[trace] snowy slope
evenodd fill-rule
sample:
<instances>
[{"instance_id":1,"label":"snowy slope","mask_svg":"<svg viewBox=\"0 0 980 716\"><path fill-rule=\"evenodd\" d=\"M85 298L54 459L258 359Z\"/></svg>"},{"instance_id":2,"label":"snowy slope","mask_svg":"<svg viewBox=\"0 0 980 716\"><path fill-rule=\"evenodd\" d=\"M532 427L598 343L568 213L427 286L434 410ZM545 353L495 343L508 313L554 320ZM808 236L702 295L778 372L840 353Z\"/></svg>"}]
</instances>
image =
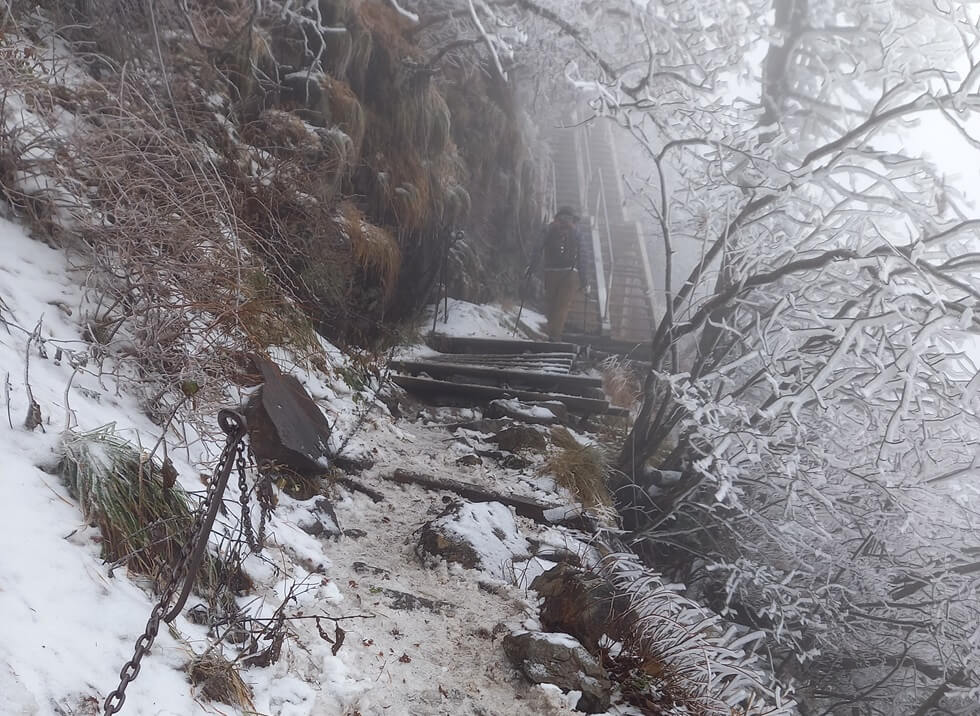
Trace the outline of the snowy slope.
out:
<instances>
[{"instance_id":1,"label":"snowy slope","mask_svg":"<svg viewBox=\"0 0 980 716\"><path fill-rule=\"evenodd\" d=\"M292 621L281 660L268 668L246 668L241 675L254 691L255 712L288 716L569 713L554 688L528 687L505 660L497 636L502 626L534 625L535 608L524 591L477 571L446 567L423 568L414 551L418 528L445 508L443 495L386 484L379 476L400 466L458 478L457 456L469 450L439 427L438 421L396 424L377 403L349 450L373 457L378 464L359 479L386 494L386 501L376 504L362 494L336 489L331 496L339 523L353 536L315 537L300 528L314 517L313 504L280 496L266 553L246 560L245 569L257 584L254 593L240 598L240 605L256 615L268 617L291 589L297 595L289 614L345 617L346 641L335 656L309 620ZM0 615L0 691L4 714L96 714L105 695L112 689L155 600L145 581L118 568L111 578L100 556L98 530L84 525L77 506L56 476L47 472L56 460L57 440L67 424L66 387L73 428L87 431L112 422L131 443L154 445L161 431L144 416L134 398L108 374L99 377L92 361L75 372L68 351L79 357L88 349L79 322L86 301L64 254L27 237L18 226L0 220L0 296L5 327L0 326L0 373L9 374L9 417L0 428ZM237 714L238 709L200 699L183 672L188 660L211 644L205 629L181 617L162 632L129 691L123 714ZM301 376L342 435L356 423L357 410L347 387L320 374ZM541 494L549 481L483 465L471 469L464 479L523 494ZM197 474L211 470L215 445L204 440L171 452L186 490L201 492ZM41 318L44 359L37 340L31 340L29 384L42 411L44 431L23 428L28 402L24 373L30 333ZM398 592L453 605L440 610L399 608ZM555 544L566 537L519 520L523 531ZM525 580L543 567L531 565Z\"/></svg>"}]
</instances>

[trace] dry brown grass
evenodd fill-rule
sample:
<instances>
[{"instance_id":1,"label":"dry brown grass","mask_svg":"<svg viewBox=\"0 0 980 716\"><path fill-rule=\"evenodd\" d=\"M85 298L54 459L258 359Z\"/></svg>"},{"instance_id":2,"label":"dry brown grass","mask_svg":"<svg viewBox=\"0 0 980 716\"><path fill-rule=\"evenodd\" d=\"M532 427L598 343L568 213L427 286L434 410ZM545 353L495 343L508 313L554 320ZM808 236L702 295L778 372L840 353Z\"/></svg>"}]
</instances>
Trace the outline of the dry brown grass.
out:
<instances>
[{"instance_id":1,"label":"dry brown grass","mask_svg":"<svg viewBox=\"0 0 980 716\"><path fill-rule=\"evenodd\" d=\"M331 120L350 137L353 143L356 153L360 153L366 130L366 114L358 98L347 84L339 80L325 76L322 82L324 94L329 108Z\"/></svg>"},{"instance_id":2,"label":"dry brown grass","mask_svg":"<svg viewBox=\"0 0 980 716\"><path fill-rule=\"evenodd\" d=\"M356 17L359 24L371 33L373 40L373 45L382 48L391 53L394 58L398 59L405 58L420 59L423 55L421 49L415 44L406 38L406 34L413 26L411 22L386 4L379 2L362 2L357 6Z\"/></svg>"},{"instance_id":3,"label":"dry brown grass","mask_svg":"<svg viewBox=\"0 0 980 716\"><path fill-rule=\"evenodd\" d=\"M361 211L348 202L341 204L341 213L350 237L354 261L362 272L376 280L380 284L385 300L390 299L396 287L401 265L401 253L397 242L387 229L368 223Z\"/></svg>"},{"instance_id":4,"label":"dry brown grass","mask_svg":"<svg viewBox=\"0 0 980 716\"><path fill-rule=\"evenodd\" d=\"M611 356L602 361L599 367L602 378L603 389L610 403L615 406L633 410L638 409L642 394L642 383L633 366L629 361L619 356Z\"/></svg>"},{"instance_id":5,"label":"dry brown grass","mask_svg":"<svg viewBox=\"0 0 980 716\"><path fill-rule=\"evenodd\" d=\"M540 474L553 476L558 484L571 492L585 508L609 508L614 503L605 482L606 462L602 451L599 447L581 445L565 428L557 427L552 429L552 440L556 449L548 457L539 470Z\"/></svg>"},{"instance_id":6,"label":"dry brown grass","mask_svg":"<svg viewBox=\"0 0 980 716\"><path fill-rule=\"evenodd\" d=\"M253 694L252 689L242 679L237 665L229 661L216 651L212 650L193 659L186 667L191 683L200 689L200 695L207 700L221 702L248 712L254 711Z\"/></svg>"}]
</instances>

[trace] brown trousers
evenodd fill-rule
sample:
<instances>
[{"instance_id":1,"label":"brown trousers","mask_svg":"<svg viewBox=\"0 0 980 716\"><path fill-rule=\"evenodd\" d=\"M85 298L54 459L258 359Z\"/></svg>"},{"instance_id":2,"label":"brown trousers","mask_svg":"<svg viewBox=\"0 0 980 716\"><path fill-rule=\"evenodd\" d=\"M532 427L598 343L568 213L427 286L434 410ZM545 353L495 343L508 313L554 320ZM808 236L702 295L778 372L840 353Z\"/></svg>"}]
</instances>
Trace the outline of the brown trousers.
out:
<instances>
[{"instance_id":1,"label":"brown trousers","mask_svg":"<svg viewBox=\"0 0 980 716\"><path fill-rule=\"evenodd\" d=\"M547 331L550 339L554 341L560 341L564 331L564 327L572 304L580 289L579 273L575 268L570 269L544 269L544 280L546 300Z\"/></svg>"}]
</instances>

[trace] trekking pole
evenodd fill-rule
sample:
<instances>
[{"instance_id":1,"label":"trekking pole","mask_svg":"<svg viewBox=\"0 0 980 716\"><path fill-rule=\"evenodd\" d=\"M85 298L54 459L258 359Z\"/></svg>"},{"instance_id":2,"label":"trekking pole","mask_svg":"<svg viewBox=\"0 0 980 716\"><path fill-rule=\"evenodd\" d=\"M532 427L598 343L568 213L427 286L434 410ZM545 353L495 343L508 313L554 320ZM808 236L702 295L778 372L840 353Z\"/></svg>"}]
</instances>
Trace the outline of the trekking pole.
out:
<instances>
[{"instance_id":1,"label":"trekking pole","mask_svg":"<svg viewBox=\"0 0 980 716\"><path fill-rule=\"evenodd\" d=\"M440 268L440 278L436 298L433 316L433 321L432 332L434 333L436 329L439 311L440 303L443 303L444 323L448 323L448 263L449 255L454 245L465 236L465 232L461 229L457 229L448 234L445 247L442 258L442 264Z\"/></svg>"},{"instance_id":2,"label":"trekking pole","mask_svg":"<svg viewBox=\"0 0 980 716\"><path fill-rule=\"evenodd\" d=\"M512 334L516 336L520 326L520 321L526 299L527 289L530 282L531 274L530 271L526 276L521 288L521 297L519 309Z\"/></svg>"}]
</instances>

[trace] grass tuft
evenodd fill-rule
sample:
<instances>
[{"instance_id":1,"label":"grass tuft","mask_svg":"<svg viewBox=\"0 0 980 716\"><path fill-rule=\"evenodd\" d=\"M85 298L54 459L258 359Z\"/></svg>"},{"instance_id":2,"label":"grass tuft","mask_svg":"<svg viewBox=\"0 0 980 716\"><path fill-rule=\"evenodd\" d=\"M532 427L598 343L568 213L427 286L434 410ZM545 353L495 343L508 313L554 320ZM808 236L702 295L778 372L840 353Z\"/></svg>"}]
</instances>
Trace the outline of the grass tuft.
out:
<instances>
[{"instance_id":1,"label":"grass tuft","mask_svg":"<svg viewBox=\"0 0 980 716\"><path fill-rule=\"evenodd\" d=\"M601 362L599 369L602 377L603 389L612 405L628 409L632 411L638 410L642 391L642 385L636 368L629 360L614 354Z\"/></svg>"},{"instance_id":2,"label":"grass tuft","mask_svg":"<svg viewBox=\"0 0 980 716\"><path fill-rule=\"evenodd\" d=\"M103 538L103 558L113 562L125 560L129 570L152 577L158 582L168 576L169 566L175 562L193 521L190 498L179 485L166 486L163 466L147 457L116 434L111 425L86 433L70 432L63 438L59 470L70 492L78 501L85 519L99 527Z\"/></svg>"},{"instance_id":3,"label":"grass tuft","mask_svg":"<svg viewBox=\"0 0 980 716\"><path fill-rule=\"evenodd\" d=\"M244 711L254 711L253 695L252 690L243 680L235 663L230 662L217 652L210 651L193 659L187 666L188 675L193 685L200 688L201 695L208 700L224 703L238 708Z\"/></svg>"},{"instance_id":4,"label":"grass tuft","mask_svg":"<svg viewBox=\"0 0 980 716\"><path fill-rule=\"evenodd\" d=\"M754 651L762 633L747 634L733 627L725 627L719 617L681 595L676 586L667 584L659 574L640 564L633 554L609 554L594 569L594 573L606 579L625 600L626 607L617 617L610 634L615 633L620 647L616 653L605 653L605 660L613 676L620 685L626 700L646 713L681 713L693 716L716 716L740 714L779 716L796 713L793 703L782 699Z\"/></svg>"},{"instance_id":5,"label":"grass tuft","mask_svg":"<svg viewBox=\"0 0 980 716\"><path fill-rule=\"evenodd\" d=\"M612 506L612 498L605 483L606 463L602 450L596 446L582 445L565 429L560 427L552 430L552 439L557 450L550 454L539 473L553 476L558 484L570 491L585 508L607 508Z\"/></svg>"}]
</instances>

